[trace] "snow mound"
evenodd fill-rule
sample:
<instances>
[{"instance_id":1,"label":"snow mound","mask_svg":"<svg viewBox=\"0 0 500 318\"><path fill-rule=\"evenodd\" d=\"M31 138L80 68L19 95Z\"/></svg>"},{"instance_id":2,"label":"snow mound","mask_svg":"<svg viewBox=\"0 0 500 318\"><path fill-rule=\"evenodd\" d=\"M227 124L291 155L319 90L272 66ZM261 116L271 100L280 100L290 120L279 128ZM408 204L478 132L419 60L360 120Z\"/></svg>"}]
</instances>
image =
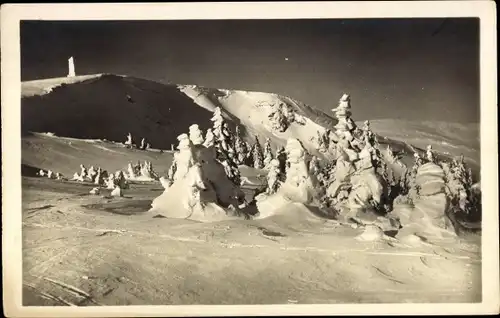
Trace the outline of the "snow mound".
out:
<instances>
[{"instance_id":1,"label":"snow mound","mask_svg":"<svg viewBox=\"0 0 500 318\"><path fill-rule=\"evenodd\" d=\"M264 222L272 223L285 228L292 228L297 227L301 228L310 222L324 222L324 218L323 215L314 213L318 211L313 207L302 203L292 202L281 197L277 196L274 196L268 200L262 201L266 204L272 204L274 209L266 209L263 211L274 211L264 218L263 216L255 216L254 219L266 219L260 222Z\"/></svg>"},{"instance_id":2,"label":"snow mound","mask_svg":"<svg viewBox=\"0 0 500 318\"><path fill-rule=\"evenodd\" d=\"M384 233L381 228L375 225L367 225L364 229L362 233L355 238L356 240L361 241L381 241L384 237Z\"/></svg>"}]
</instances>

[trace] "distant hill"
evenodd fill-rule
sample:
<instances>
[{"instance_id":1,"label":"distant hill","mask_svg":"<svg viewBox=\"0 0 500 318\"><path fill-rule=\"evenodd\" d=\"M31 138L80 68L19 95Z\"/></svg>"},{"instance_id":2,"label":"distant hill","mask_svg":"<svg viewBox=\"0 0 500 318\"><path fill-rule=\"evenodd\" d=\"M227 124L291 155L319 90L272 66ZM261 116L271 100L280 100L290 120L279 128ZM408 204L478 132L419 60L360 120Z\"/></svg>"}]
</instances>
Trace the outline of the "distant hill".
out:
<instances>
[{"instance_id":1,"label":"distant hill","mask_svg":"<svg viewBox=\"0 0 500 318\"><path fill-rule=\"evenodd\" d=\"M147 139L154 147L169 149L171 144L177 144L176 138L179 134L184 133L189 125L198 123L203 130L210 127L211 112L197 105L174 85L165 85L150 81L114 75L102 75L93 77L84 77L82 81L67 83L63 79L61 84L55 84L55 80L24 82L22 88L23 96L21 104L21 120L23 132L51 132L59 136L86 139L105 139L113 141L126 141L126 135L130 132L138 144L143 137ZM53 87L50 92L46 93L39 88L45 84L48 88ZM31 94L38 88L39 94Z\"/></svg>"}]
</instances>

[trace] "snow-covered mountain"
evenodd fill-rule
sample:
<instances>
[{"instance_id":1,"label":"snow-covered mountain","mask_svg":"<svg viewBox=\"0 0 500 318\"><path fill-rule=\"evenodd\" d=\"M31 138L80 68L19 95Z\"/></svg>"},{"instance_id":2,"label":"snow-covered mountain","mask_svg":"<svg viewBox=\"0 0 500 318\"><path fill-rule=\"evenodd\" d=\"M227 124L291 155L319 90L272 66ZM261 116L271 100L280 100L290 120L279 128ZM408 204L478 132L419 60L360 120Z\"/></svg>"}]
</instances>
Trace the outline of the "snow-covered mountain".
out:
<instances>
[{"instance_id":1,"label":"snow-covered mountain","mask_svg":"<svg viewBox=\"0 0 500 318\"><path fill-rule=\"evenodd\" d=\"M124 142L129 131L138 144L143 137L155 148L170 150L172 145L177 145L177 136L188 131L189 126L196 123L204 131L213 125L210 119L215 108L219 107L231 126L239 125L244 138L252 144L256 136L262 141L269 137L274 148L285 145L287 139L292 137L301 141L308 152L321 156L315 139L319 133L331 128L338 122L332 116L287 96L270 93L208 88L192 85L164 84L148 80L119 75L105 74L88 75L22 82L22 132L51 132L57 136L81 139L95 139ZM396 150L405 150L407 161L412 162L412 153L430 144L443 156L457 156L462 154L476 173L479 169L479 152L478 125L465 125L445 123L422 123L389 119L372 121L372 128L382 144L388 144ZM274 128L271 116L280 106L293 113L284 131ZM339 96L332 96L331 108L336 107ZM356 108L353 104L353 118L356 119ZM37 139L31 136L31 142Z\"/></svg>"},{"instance_id":2,"label":"snow-covered mountain","mask_svg":"<svg viewBox=\"0 0 500 318\"><path fill-rule=\"evenodd\" d=\"M243 134L253 141L255 137L270 137L275 144L283 145L287 138L294 136L304 142L307 148L314 152L316 146L309 140L317 135L317 131L336 123L333 118L289 97L268 93L233 91L218 89L210 89L194 86L168 85L146 80L130 77L105 74L90 76L83 76L72 79L63 78L32 81L22 83L22 131L43 132L51 132L59 136L87 139L104 139L123 142L129 131L136 139L145 138L155 147L170 149L171 144L176 144L176 137L187 130L189 125L197 123L203 131L211 127L210 116L215 107L221 107L225 116L230 122L241 126ZM292 106L298 122L291 123L286 132L280 133L271 130L271 120L267 117L279 103Z\"/></svg>"}]
</instances>

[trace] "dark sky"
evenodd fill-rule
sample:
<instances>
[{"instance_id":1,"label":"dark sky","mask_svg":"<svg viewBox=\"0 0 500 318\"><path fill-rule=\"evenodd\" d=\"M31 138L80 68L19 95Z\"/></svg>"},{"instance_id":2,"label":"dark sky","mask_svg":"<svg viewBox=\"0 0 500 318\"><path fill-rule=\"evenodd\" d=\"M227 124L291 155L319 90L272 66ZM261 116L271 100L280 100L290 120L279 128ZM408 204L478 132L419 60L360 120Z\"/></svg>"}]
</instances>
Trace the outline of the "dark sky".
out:
<instances>
[{"instance_id":1,"label":"dark sky","mask_svg":"<svg viewBox=\"0 0 500 318\"><path fill-rule=\"evenodd\" d=\"M211 87L261 91L285 94L324 110L334 108L343 92L351 93L354 120L393 118L417 120L442 120L456 122L479 122L479 20L474 18L454 19L397 19L259 20L137 21L22 21L21 26L21 45L22 81L67 75L67 58L74 55L77 74L110 73L134 76L164 82L201 85Z\"/></svg>"}]
</instances>

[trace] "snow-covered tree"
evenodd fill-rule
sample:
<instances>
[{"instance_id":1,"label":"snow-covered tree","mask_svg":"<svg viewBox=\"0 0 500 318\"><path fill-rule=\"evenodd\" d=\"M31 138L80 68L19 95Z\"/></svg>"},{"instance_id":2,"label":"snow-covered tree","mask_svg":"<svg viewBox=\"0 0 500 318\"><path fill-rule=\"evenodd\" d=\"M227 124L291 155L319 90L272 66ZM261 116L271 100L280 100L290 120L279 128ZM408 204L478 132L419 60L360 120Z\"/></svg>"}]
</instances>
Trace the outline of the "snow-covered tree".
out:
<instances>
[{"instance_id":1,"label":"snow-covered tree","mask_svg":"<svg viewBox=\"0 0 500 318\"><path fill-rule=\"evenodd\" d=\"M141 172L141 177L148 179L159 180L159 176L157 174L154 170L151 162L149 161L145 161L144 165L141 165L140 174Z\"/></svg>"},{"instance_id":2,"label":"snow-covered tree","mask_svg":"<svg viewBox=\"0 0 500 318\"><path fill-rule=\"evenodd\" d=\"M211 128L208 128L207 131L203 145L208 148L214 146L214 136L213 132Z\"/></svg>"},{"instance_id":3,"label":"snow-covered tree","mask_svg":"<svg viewBox=\"0 0 500 318\"><path fill-rule=\"evenodd\" d=\"M289 198L293 198L294 201L303 203L312 202L318 193L318 184L316 178L309 173L307 162L308 154L300 141L296 139L288 139L287 144L285 149L287 154L288 169L287 169L285 182L283 183L282 188L287 194L286 194Z\"/></svg>"},{"instance_id":4,"label":"snow-covered tree","mask_svg":"<svg viewBox=\"0 0 500 318\"><path fill-rule=\"evenodd\" d=\"M189 169L189 168L193 166L195 161L192 147L192 143L187 134L183 133L177 137L179 143L177 147L179 152L174 153L174 158L173 165L176 165L171 169L175 169L173 176L174 181L185 177Z\"/></svg>"},{"instance_id":5,"label":"snow-covered tree","mask_svg":"<svg viewBox=\"0 0 500 318\"><path fill-rule=\"evenodd\" d=\"M102 171L101 167L98 167L96 176L95 176L94 180L94 184L99 185L103 184L104 182L103 173L103 169Z\"/></svg>"},{"instance_id":6,"label":"snow-covered tree","mask_svg":"<svg viewBox=\"0 0 500 318\"><path fill-rule=\"evenodd\" d=\"M333 142L331 139L332 131L329 129L328 129L322 134L323 138L323 142L325 145L328 150Z\"/></svg>"},{"instance_id":7,"label":"snow-covered tree","mask_svg":"<svg viewBox=\"0 0 500 318\"><path fill-rule=\"evenodd\" d=\"M87 176L88 176L86 167L82 164L80 165L81 171L79 176L83 179L87 178Z\"/></svg>"},{"instance_id":8,"label":"snow-covered tree","mask_svg":"<svg viewBox=\"0 0 500 318\"><path fill-rule=\"evenodd\" d=\"M131 133L129 133L128 132L127 139L124 144L129 147L131 147L133 143L132 137Z\"/></svg>"},{"instance_id":9,"label":"snow-covered tree","mask_svg":"<svg viewBox=\"0 0 500 318\"><path fill-rule=\"evenodd\" d=\"M217 151L218 157L225 156L229 157L232 161L234 157L234 151L233 147L232 137L231 133L227 124L224 120L221 111L219 107L217 107L212 118L215 147Z\"/></svg>"},{"instance_id":10,"label":"snow-covered tree","mask_svg":"<svg viewBox=\"0 0 500 318\"><path fill-rule=\"evenodd\" d=\"M325 134L322 134L318 129L317 133L317 137L316 137L318 149L320 152L324 153L328 150L328 146L326 141L325 138Z\"/></svg>"},{"instance_id":11,"label":"snow-covered tree","mask_svg":"<svg viewBox=\"0 0 500 318\"><path fill-rule=\"evenodd\" d=\"M127 167L128 177L129 179L133 179L136 178L136 172L134 168L130 162Z\"/></svg>"},{"instance_id":12,"label":"snow-covered tree","mask_svg":"<svg viewBox=\"0 0 500 318\"><path fill-rule=\"evenodd\" d=\"M271 194L275 193L278 189L281 183L282 178L281 175L280 164L279 160L275 159L272 159L269 166L269 170L267 176L267 185L266 192L267 194Z\"/></svg>"},{"instance_id":13,"label":"snow-covered tree","mask_svg":"<svg viewBox=\"0 0 500 318\"><path fill-rule=\"evenodd\" d=\"M245 141L245 147L247 151L246 152L246 156L245 161L249 163L247 164L253 165L253 155L252 151L253 147L248 141Z\"/></svg>"},{"instance_id":14,"label":"snow-covered tree","mask_svg":"<svg viewBox=\"0 0 500 318\"><path fill-rule=\"evenodd\" d=\"M331 161L333 162L327 162L321 169L318 175L318 180L323 187L328 188L335 178L335 171L336 161Z\"/></svg>"},{"instance_id":15,"label":"snow-covered tree","mask_svg":"<svg viewBox=\"0 0 500 318\"><path fill-rule=\"evenodd\" d=\"M224 159L226 160L221 161L221 163L227 176L234 184L239 185L240 185L241 181L241 176L238 167L228 158Z\"/></svg>"},{"instance_id":16,"label":"snow-covered tree","mask_svg":"<svg viewBox=\"0 0 500 318\"><path fill-rule=\"evenodd\" d=\"M272 151L270 138L266 138L266 141L264 145L264 151L263 155L264 157L263 161L264 167L266 167L270 164L273 159L273 155Z\"/></svg>"},{"instance_id":17,"label":"snow-covered tree","mask_svg":"<svg viewBox=\"0 0 500 318\"><path fill-rule=\"evenodd\" d=\"M189 137L193 145L198 145L203 144L204 140L203 139L202 133L200 129L198 124L194 124L189 127Z\"/></svg>"},{"instance_id":18,"label":"snow-covered tree","mask_svg":"<svg viewBox=\"0 0 500 318\"><path fill-rule=\"evenodd\" d=\"M295 121L295 113L291 105L287 104L280 104L281 110L287 121L288 125Z\"/></svg>"},{"instance_id":19,"label":"snow-covered tree","mask_svg":"<svg viewBox=\"0 0 500 318\"><path fill-rule=\"evenodd\" d=\"M474 189L472 174L472 170L466 167L463 155L462 155L459 160L453 159L450 165L449 172L445 174L447 181L447 187L449 190L449 197L450 197L452 206L466 213L466 214L477 213L480 205L480 193Z\"/></svg>"},{"instance_id":20,"label":"snow-covered tree","mask_svg":"<svg viewBox=\"0 0 500 318\"><path fill-rule=\"evenodd\" d=\"M308 168L311 175L318 176L319 173L321 169L318 157L314 156L312 156L309 162Z\"/></svg>"},{"instance_id":21,"label":"snow-covered tree","mask_svg":"<svg viewBox=\"0 0 500 318\"><path fill-rule=\"evenodd\" d=\"M427 161L433 163L437 163L436 160L432 147L432 145L428 145L426 149L426 157Z\"/></svg>"},{"instance_id":22,"label":"snow-covered tree","mask_svg":"<svg viewBox=\"0 0 500 318\"><path fill-rule=\"evenodd\" d=\"M284 181L286 176L287 158L286 152L284 147L278 147L278 148L275 155L275 159L278 160L279 164L280 172L280 181Z\"/></svg>"},{"instance_id":23,"label":"snow-covered tree","mask_svg":"<svg viewBox=\"0 0 500 318\"><path fill-rule=\"evenodd\" d=\"M280 132L284 132L288 127L288 122L286 117L282 110L282 106L278 105L271 113L269 116L270 122L271 120L272 129L277 131Z\"/></svg>"},{"instance_id":24,"label":"snow-covered tree","mask_svg":"<svg viewBox=\"0 0 500 318\"><path fill-rule=\"evenodd\" d=\"M234 139L235 161L238 165L243 164L246 160L248 156L249 149L247 147L247 143L244 142L241 136L240 127L238 126L237 125Z\"/></svg>"},{"instance_id":25,"label":"snow-covered tree","mask_svg":"<svg viewBox=\"0 0 500 318\"><path fill-rule=\"evenodd\" d=\"M407 171L401 183L401 188L404 194L407 190L409 195L411 197L419 196L418 195L419 186L416 183L416 178L417 172L420 166L424 163L422 157L417 153L419 152L415 152L414 155L414 161L415 159L413 166L408 170Z\"/></svg>"},{"instance_id":26,"label":"snow-covered tree","mask_svg":"<svg viewBox=\"0 0 500 318\"><path fill-rule=\"evenodd\" d=\"M109 189L114 189L115 187L115 175L112 173L110 173L108 177L105 181L108 190Z\"/></svg>"},{"instance_id":27,"label":"snow-covered tree","mask_svg":"<svg viewBox=\"0 0 500 318\"><path fill-rule=\"evenodd\" d=\"M262 148L259 141L257 137L255 139L255 143L252 150L253 160L254 168L258 169L262 169L264 166L264 161Z\"/></svg>"},{"instance_id":28,"label":"snow-covered tree","mask_svg":"<svg viewBox=\"0 0 500 318\"><path fill-rule=\"evenodd\" d=\"M129 187L129 185L127 181L123 172L124 171L119 170L115 172L114 177L114 184L120 188L121 189L128 189Z\"/></svg>"},{"instance_id":29,"label":"snow-covered tree","mask_svg":"<svg viewBox=\"0 0 500 318\"><path fill-rule=\"evenodd\" d=\"M351 133L357 128L354 122L351 118L351 112L350 97L348 94L344 94L339 101L338 106L332 110L334 114L338 121L335 127L337 135L341 136L347 132Z\"/></svg>"},{"instance_id":30,"label":"snow-covered tree","mask_svg":"<svg viewBox=\"0 0 500 318\"><path fill-rule=\"evenodd\" d=\"M97 172L93 165L89 168L88 172L87 177L90 182L93 182L95 177L97 173Z\"/></svg>"},{"instance_id":31,"label":"snow-covered tree","mask_svg":"<svg viewBox=\"0 0 500 318\"><path fill-rule=\"evenodd\" d=\"M145 150L146 148L146 142L145 138L142 138L141 141L140 148L141 150Z\"/></svg>"}]
</instances>

